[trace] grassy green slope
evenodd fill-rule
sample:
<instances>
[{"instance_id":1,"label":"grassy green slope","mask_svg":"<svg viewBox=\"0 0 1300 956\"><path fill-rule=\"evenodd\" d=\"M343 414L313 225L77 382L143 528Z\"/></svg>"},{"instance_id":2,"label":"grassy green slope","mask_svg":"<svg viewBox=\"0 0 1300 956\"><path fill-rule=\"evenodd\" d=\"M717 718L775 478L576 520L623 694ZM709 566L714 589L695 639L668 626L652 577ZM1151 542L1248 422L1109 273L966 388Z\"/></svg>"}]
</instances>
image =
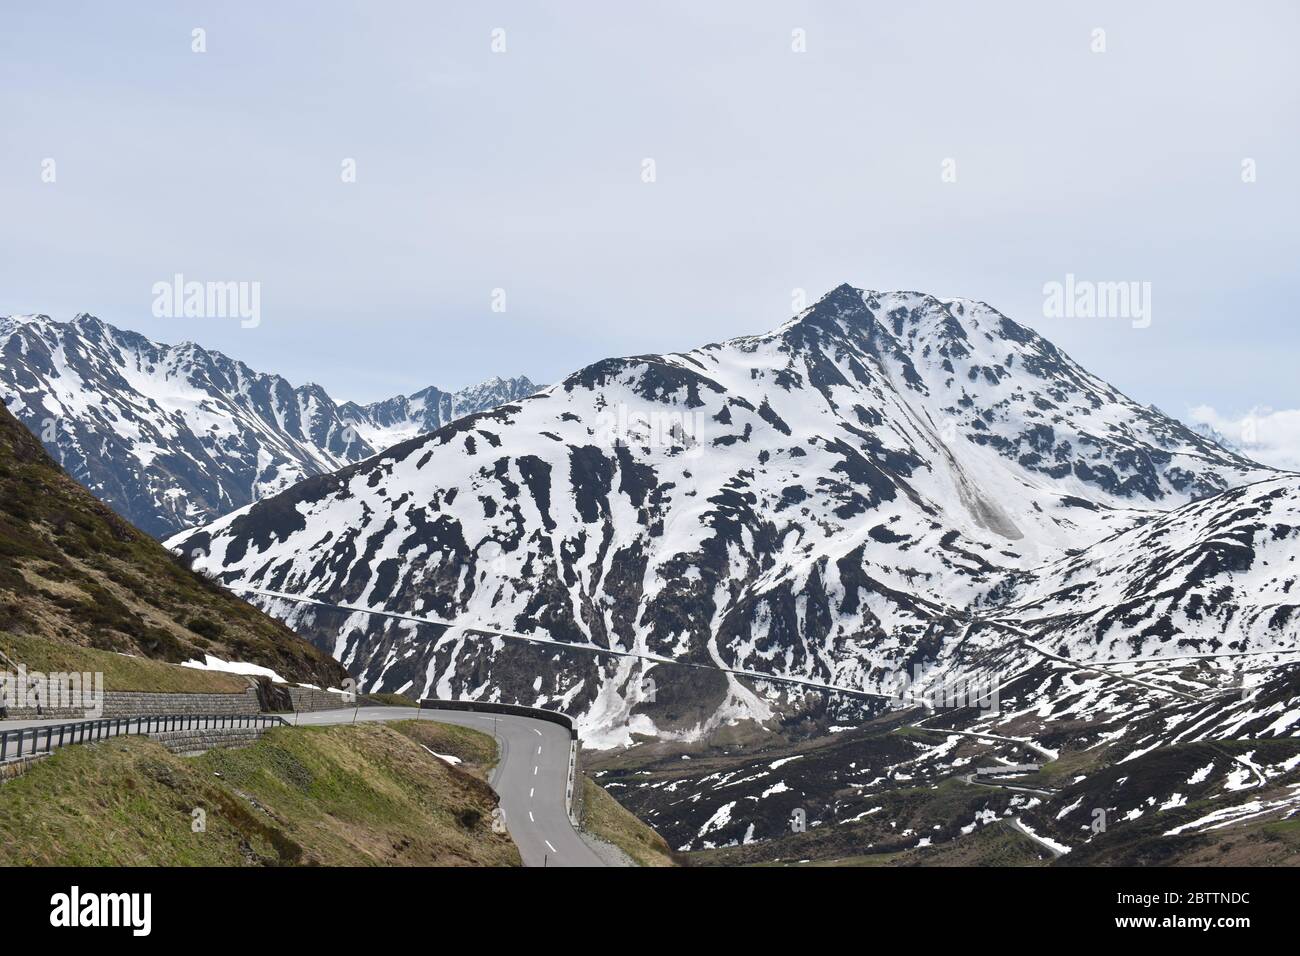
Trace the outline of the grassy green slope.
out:
<instances>
[{"instance_id":1,"label":"grassy green slope","mask_svg":"<svg viewBox=\"0 0 1300 956\"><path fill-rule=\"evenodd\" d=\"M666 841L654 830L623 807L602 788L584 774L581 779L583 790L583 828L598 838L619 848L640 866L675 866L676 862Z\"/></svg>"},{"instance_id":2,"label":"grassy green slope","mask_svg":"<svg viewBox=\"0 0 1300 956\"><path fill-rule=\"evenodd\" d=\"M432 757L408 736L381 724L360 724L329 727L276 729L251 748L214 750L199 758L178 758L146 738L133 737L61 750L0 787L0 864L105 866L164 865L519 865L518 852L508 835L493 832L490 820L497 798L482 780ZM193 810L206 811L206 831L192 832Z\"/></svg>"},{"instance_id":3,"label":"grassy green slope","mask_svg":"<svg viewBox=\"0 0 1300 956\"><path fill-rule=\"evenodd\" d=\"M480 778L486 780L496 764L498 756L496 743L490 735L462 726L440 723L427 718L422 720L406 720L391 724L394 729L409 737L422 747L432 751L436 754L452 756L462 761L459 768Z\"/></svg>"}]
</instances>

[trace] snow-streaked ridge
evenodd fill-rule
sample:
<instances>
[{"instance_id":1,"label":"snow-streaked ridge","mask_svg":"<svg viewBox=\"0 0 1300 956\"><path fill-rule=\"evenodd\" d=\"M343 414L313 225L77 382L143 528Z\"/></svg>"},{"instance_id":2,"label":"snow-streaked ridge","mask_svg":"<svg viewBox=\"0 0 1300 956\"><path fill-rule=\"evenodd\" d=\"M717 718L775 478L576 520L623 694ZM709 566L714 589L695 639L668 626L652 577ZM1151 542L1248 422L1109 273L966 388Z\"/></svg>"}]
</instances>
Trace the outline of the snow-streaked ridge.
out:
<instances>
[{"instance_id":1,"label":"snow-streaked ridge","mask_svg":"<svg viewBox=\"0 0 1300 956\"><path fill-rule=\"evenodd\" d=\"M679 353L599 361L530 398L468 417L326 479L314 480L170 542L228 581L335 601L610 646L869 689L887 688L913 666L951 664L972 611L998 607L1018 594L1026 573L1197 501L1278 475L1111 388L1036 334L980 302L839 287L777 330ZM465 634L316 611L269 599L263 605L332 650L373 690L398 686L566 709L604 743L629 742L634 732L696 740L735 720L770 720L792 701L735 678L686 679L670 668L596 662L576 653L509 648ZM687 422L687 434L654 424Z\"/></svg>"},{"instance_id":2,"label":"snow-streaked ridge","mask_svg":"<svg viewBox=\"0 0 1300 956\"><path fill-rule=\"evenodd\" d=\"M338 404L318 385L293 386L280 376L255 371L243 363L190 342L168 347L81 313L65 324L43 315L0 317L0 399L38 437L56 460L86 487L143 530L160 537L197 525L289 487L304 478L329 472L370 457L387 446L436 428L455 417L513 400L536 390L526 378L497 379L449 394L432 387L419 392L421 415L381 416L385 405L411 405L405 396L372 405Z\"/></svg>"}]
</instances>

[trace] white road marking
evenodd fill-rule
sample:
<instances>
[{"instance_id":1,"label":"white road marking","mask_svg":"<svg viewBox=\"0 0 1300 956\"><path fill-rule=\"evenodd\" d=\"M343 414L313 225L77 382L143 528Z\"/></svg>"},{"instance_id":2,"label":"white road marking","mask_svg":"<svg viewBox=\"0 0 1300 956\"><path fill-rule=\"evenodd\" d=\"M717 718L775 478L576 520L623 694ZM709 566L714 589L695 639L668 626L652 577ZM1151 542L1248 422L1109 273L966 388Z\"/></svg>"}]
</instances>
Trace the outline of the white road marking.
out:
<instances>
[{"instance_id":1,"label":"white road marking","mask_svg":"<svg viewBox=\"0 0 1300 956\"><path fill-rule=\"evenodd\" d=\"M544 841L551 852L557 852L554 846L550 842L549 840L544 840Z\"/></svg>"},{"instance_id":2,"label":"white road marking","mask_svg":"<svg viewBox=\"0 0 1300 956\"><path fill-rule=\"evenodd\" d=\"M538 768L536 765L534 768L534 776L536 776L538 772Z\"/></svg>"},{"instance_id":3,"label":"white road marking","mask_svg":"<svg viewBox=\"0 0 1300 956\"><path fill-rule=\"evenodd\" d=\"M535 820L532 812L530 809L529 814L530 822L535 822Z\"/></svg>"},{"instance_id":4,"label":"white road marking","mask_svg":"<svg viewBox=\"0 0 1300 956\"><path fill-rule=\"evenodd\" d=\"M533 728L534 732L535 733L539 736L542 736L542 732L539 730L535 728Z\"/></svg>"},{"instance_id":5,"label":"white road marking","mask_svg":"<svg viewBox=\"0 0 1300 956\"><path fill-rule=\"evenodd\" d=\"M534 794L535 788L530 788L530 792L529 796L530 800L532 798Z\"/></svg>"},{"instance_id":6,"label":"white road marking","mask_svg":"<svg viewBox=\"0 0 1300 956\"><path fill-rule=\"evenodd\" d=\"M539 746L537 750L537 755L541 755L542 749L540 745Z\"/></svg>"}]
</instances>

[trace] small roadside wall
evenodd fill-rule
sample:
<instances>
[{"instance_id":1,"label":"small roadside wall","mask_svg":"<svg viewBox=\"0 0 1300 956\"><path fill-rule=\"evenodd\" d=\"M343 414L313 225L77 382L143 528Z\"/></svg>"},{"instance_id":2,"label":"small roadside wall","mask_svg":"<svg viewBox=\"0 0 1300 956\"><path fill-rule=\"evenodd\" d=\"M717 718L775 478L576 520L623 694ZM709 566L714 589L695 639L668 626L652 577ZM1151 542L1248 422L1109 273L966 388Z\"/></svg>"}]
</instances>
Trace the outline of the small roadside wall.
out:
<instances>
[{"instance_id":1,"label":"small roadside wall","mask_svg":"<svg viewBox=\"0 0 1300 956\"><path fill-rule=\"evenodd\" d=\"M199 714L208 715L250 715L264 712L254 686L241 693L165 693L122 691L105 691L103 712L97 717L127 717ZM342 695L314 688L276 685L287 694L293 711L308 712L340 709L348 706ZM22 707L9 709L5 717L15 720L54 719L73 721L89 719L85 709L49 708Z\"/></svg>"},{"instance_id":2,"label":"small roadside wall","mask_svg":"<svg viewBox=\"0 0 1300 956\"><path fill-rule=\"evenodd\" d=\"M39 760L45 758L47 754L35 754L0 763L0 784L23 774Z\"/></svg>"},{"instance_id":3,"label":"small roadside wall","mask_svg":"<svg viewBox=\"0 0 1300 956\"><path fill-rule=\"evenodd\" d=\"M242 693L196 693L192 694L115 691L105 691L104 717L144 716L157 716L179 714L253 715L262 712L254 689L250 688Z\"/></svg>"},{"instance_id":4,"label":"small roadside wall","mask_svg":"<svg viewBox=\"0 0 1300 956\"><path fill-rule=\"evenodd\" d=\"M212 749L221 747L235 749L250 746L262 738L267 728L261 727L212 727L208 728L156 732L148 735L152 738L160 742L166 749L175 754L188 756L204 753Z\"/></svg>"},{"instance_id":5,"label":"small roadside wall","mask_svg":"<svg viewBox=\"0 0 1300 956\"><path fill-rule=\"evenodd\" d=\"M306 712L340 709L354 705L346 702L342 694L332 693L321 689L291 686L287 688L290 697L295 711Z\"/></svg>"},{"instance_id":6,"label":"small roadside wall","mask_svg":"<svg viewBox=\"0 0 1300 956\"><path fill-rule=\"evenodd\" d=\"M126 691L105 691L101 717L119 717L158 716L188 714L245 715L258 714L261 710L255 690L251 688L242 693L161 693ZM89 719L85 709L46 708L24 707L8 709L6 717L15 720L56 719L72 721Z\"/></svg>"}]
</instances>

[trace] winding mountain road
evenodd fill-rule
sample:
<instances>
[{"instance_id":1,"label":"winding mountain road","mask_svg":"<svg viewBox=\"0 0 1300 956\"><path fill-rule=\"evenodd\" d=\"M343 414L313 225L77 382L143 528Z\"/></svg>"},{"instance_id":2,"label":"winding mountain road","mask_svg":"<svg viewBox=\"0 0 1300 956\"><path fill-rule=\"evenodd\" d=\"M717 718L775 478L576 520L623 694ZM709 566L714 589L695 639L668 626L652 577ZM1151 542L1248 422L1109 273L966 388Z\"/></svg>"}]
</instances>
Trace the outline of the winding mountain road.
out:
<instances>
[{"instance_id":1,"label":"winding mountain road","mask_svg":"<svg viewBox=\"0 0 1300 956\"><path fill-rule=\"evenodd\" d=\"M494 736L498 743L498 761L489 782L500 797L505 824L526 866L603 866L607 865L579 836L571 822L565 805L571 740L569 730L555 723L530 717L453 711L427 708L418 711L418 719L468 727ZM417 720L417 711L410 707L362 707L284 715L291 726L321 726L374 721ZM69 722L64 720L0 720L0 730L34 729Z\"/></svg>"},{"instance_id":2,"label":"winding mountain road","mask_svg":"<svg viewBox=\"0 0 1300 956\"><path fill-rule=\"evenodd\" d=\"M558 724L529 717L429 709L422 709L419 718L468 727L496 737L499 746L498 762L488 782L499 795L505 822L526 866L602 866L606 865L575 831L565 806L571 738L568 730ZM352 722L353 710L305 712L289 722L305 726ZM407 707L363 707L356 711L357 720L394 720L413 719L415 711Z\"/></svg>"}]
</instances>

